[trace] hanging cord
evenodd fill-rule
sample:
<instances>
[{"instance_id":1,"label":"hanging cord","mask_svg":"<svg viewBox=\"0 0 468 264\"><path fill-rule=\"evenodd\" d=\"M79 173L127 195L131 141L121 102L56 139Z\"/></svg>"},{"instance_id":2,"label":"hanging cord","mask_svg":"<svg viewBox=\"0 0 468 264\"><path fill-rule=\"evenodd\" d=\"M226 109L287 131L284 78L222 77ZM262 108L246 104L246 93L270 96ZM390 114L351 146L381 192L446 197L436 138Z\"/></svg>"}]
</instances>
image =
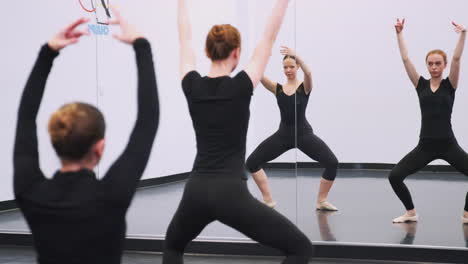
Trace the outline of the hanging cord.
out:
<instances>
[{"instance_id":1,"label":"hanging cord","mask_svg":"<svg viewBox=\"0 0 468 264\"><path fill-rule=\"evenodd\" d=\"M295 96L295 103L294 107L295 111L295 133L294 137L295 141L295 168L296 190L296 224L298 224L299 215L298 214L299 210L298 201L299 201L298 196L299 192L298 173L298 145L297 134L298 130L297 125L297 91L296 89ZM297 54L297 1L294 1L294 49ZM297 60L296 63L297 65Z\"/></svg>"}]
</instances>

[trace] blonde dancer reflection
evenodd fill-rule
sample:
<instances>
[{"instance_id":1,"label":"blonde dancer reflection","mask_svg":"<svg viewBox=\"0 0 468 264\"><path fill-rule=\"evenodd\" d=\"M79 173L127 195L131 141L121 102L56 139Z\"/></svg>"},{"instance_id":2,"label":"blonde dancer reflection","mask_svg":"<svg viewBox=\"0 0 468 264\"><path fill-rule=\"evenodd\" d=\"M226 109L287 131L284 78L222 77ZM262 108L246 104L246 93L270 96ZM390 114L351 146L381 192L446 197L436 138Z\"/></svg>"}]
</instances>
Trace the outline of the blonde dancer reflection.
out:
<instances>
[{"instance_id":1,"label":"blonde dancer reflection","mask_svg":"<svg viewBox=\"0 0 468 264\"><path fill-rule=\"evenodd\" d=\"M263 141L252 153L248 158L246 162L246 166L256 183L262 193L264 203L273 208L276 204L272 197L268 182L267 176L263 168L266 163L278 157L290 149L297 148L306 154L312 159L317 161L325 168L323 172L316 203L316 210L326 210L335 211L339 209L327 201L328 194L335 180L338 166L338 160L327 144L314 134L313 130L306 118L306 110L312 88L312 73L308 66L300 56L292 49L282 45L280 52L284 55L283 62L283 68L287 81L283 85L275 82L263 76L261 80L262 85L275 95L281 116L281 121L278 130L272 135ZM297 78L297 71L301 68L304 74L304 80L302 81Z\"/></svg>"}]
</instances>

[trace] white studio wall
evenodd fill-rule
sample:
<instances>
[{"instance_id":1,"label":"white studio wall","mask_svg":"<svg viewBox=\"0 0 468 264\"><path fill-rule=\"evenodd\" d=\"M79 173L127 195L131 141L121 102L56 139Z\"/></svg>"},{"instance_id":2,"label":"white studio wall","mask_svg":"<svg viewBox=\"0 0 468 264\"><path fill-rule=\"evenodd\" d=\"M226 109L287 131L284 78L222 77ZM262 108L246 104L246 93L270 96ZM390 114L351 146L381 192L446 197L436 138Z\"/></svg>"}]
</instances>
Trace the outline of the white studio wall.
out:
<instances>
[{"instance_id":1,"label":"white studio wall","mask_svg":"<svg viewBox=\"0 0 468 264\"><path fill-rule=\"evenodd\" d=\"M3 25L3 38L0 51L0 68L2 72L0 79L0 85L3 91L0 104L1 113L4 120L0 134L0 167L3 173L0 183L0 201L13 199L13 178L13 161L12 157L17 114L20 97L28 76L36 59L41 46L62 27L71 21L71 17L78 17L83 14L74 1L63 1L45 0L26 4L19 1L11 1L3 3L2 7L10 12L6 12L0 19ZM52 175L59 164L49 139L47 131L47 124L50 114L66 102L81 101L96 104L95 59L95 42L92 38L82 39L80 44L63 50L60 55L55 61L47 86L37 120L40 161L41 167L46 175Z\"/></svg>"},{"instance_id":2,"label":"white studio wall","mask_svg":"<svg viewBox=\"0 0 468 264\"><path fill-rule=\"evenodd\" d=\"M418 98L416 92L408 78L399 54L394 25L398 17L406 17L404 35L408 45L410 56L419 73L426 78L430 77L425 66L425 54L430 50L439 48L446 51L450 62L458 37L451 24L452 19L467 26L468 22L464 10L468 9L468 2L461 0L455 0L445 4L438 1L405 1L401 0L391 1L358 0L350 1L339 0L327 1L317 1L297 0L297 43L298 51L310 65L313 71L314 87L310 99L307 116L315 131L330 147L334 151L340 162L396 163L418 144L420 124L420 114ZM465 115L468 109L468 84L465 76L466 52L462 59L462 67L453 114L453 128L460 145L464 148L468 149L468 126ZM308 157L300 152L298 161L311 161ZM447 164L437 160L434 164ZM448 66L445 75L449 73Z\"/></svg>"},{"instance_id":3,"label":"white studio wall","mask_svg":"<svg viewBox=\"0 0 468 264\"><path fill-rule=\"evenodd\" d=\"M176 3L156 4L146 4L144 9L138 8L138 5L115 1L125 13L129 20L136 25L142 25L142 31L146 33L153 46L154 58L156 65L161 108L160 125L150 161L143 177L148 178L160 177L190 171L196 152L195 136L184 96L180 85L178 43L176 16ZM99 84L100 92L99 103L108 121L107 152L100 166L101 171L105 172L124 147L136 115L136 100L127 100L135 96L136 72L132 50L108 37L102 37L99 42L98 52L99 70ZM190 19L192 24L193 44L195 45L198 69L202 75L207 75L210 65L203 49L207 33L214 24L228 23L238 27L243 37L242 58L234 74L243 69L248 61L264 28L268 12L258 12L257 6L272 8L271 3L266 3L243 1L204 1L199 2L189 1ZM273 95L265 94L263 87L259 86L253 99L251 115L252 124L249 130L248 151L252 151L260 142L276 130L279 123L279 112L264 118L260 115L265 111L278 111ZM286 18L285 28L292 28L292 19ZM288 162L295 162L295 157L286 155ZM289 33L288 40L294 44L294 38ZM216 9L220 12L206 12L207 9ZM283 35L287 36L290 31L282 29ZM117 54L121 56L122 62L117 61ZM257 93L263 97L257 98Z\"/></svg>"},{"instance_id":4,"label":"white studio wall","mask_svg":"<svg viewBox=\"0 0 468 264\"><path fill-rule=\"evenodd\" d=\"M66 49L56 61L50 77L38 119L38 131L40 148L41 166L46 175L52 175L59 165L46 131L48 118L53 111L66 102L75 101L83 101L98 105L105 115L107 126L105 155L98 169L98 175L102 176L125 147L136 116L136 69L133 49L117 41L110 36L118 30L109 26L109 35L97 35L92 32L91 36L82 39L80 44ZM120 1L110 1L110 5L120 9L130 22L139 28L152 44L159 89L161 117L159 129L151 157L143 178L151 178L165 176L190 171L196 151L195 138L185 99L180 86L177 25L176 20L176 2ZM27 10L28 22L8 29L10 35L18 36L15 32L29 32L21 36L23 40L5 43L2 66L8 74L2 80L1 84L7 88L7 95L3 98L2 110L7 118L7 129L3 131L2 141L5 147L1 154L1 165L6 173L1 185L0 201L13 199L12 188L12 152L17 108L22 89L40 47L44 43L61 27L76 17L90 17L90 25L96 26L94 13L85 12L78 1L63 3L51 0L47 3L31 4ZM234 74L241 70L250 57L260 34L263 30L267 12L259 11L258 5L264 10L272 8L272 3L253 3L249 1L189 1L194 43L196 50L198 68L202 74L208 74L209 62L204 53L204 43L207 33L213 24L231 23L240 30L243 37L243 51L240 65ZM249 152L276 129L279 122L279 114L266 118L256 118L258 112L253 108L252 119L257 119L249 132ZM12 2L7 4L12 14L23 13L24 5ZM272 111L277 111L273 97L269 94L266 102ZM263 99L254 97L256 109L267 109L261 106ZM105 20L104 14L98 14L98 20ZM81 1L85 8L91 4L86 1ZM22 51L20 55L14 52L19 46ZM63 10L62 14L50 10ZM256 36L255 41L251 41L251 36ZM220 12L206 12L215 9ZM45 6L55 7L47 10ZM34 30L30 29L34 23ZM294 38L288 37L290 42ZM289 161L294 162L292 156Z\"/></svg>"},{"instance_id":5,"label":"white studio wall","mask_svg":"<svg viewBox=\"0 0 468 264\"><path fill-rule=\"evenodd\" d=\"M407 21L404 33L409 47L410 55L420 74L427 76L424 61L426 52L437 47L446 50L450 59L458 37L450 24L453 19L468 26L464 11L468 9L468 1L453 0L443 5L437 0L394 1L356 0L296 0L292 1L265 74L276 81L284 82L279 46L286 45L295 48L313 70L314 87L310 99L307 116L315 131L331 148L341 162L396 163L417 144L420 122L420 114L417 96L406 75L399 54L393 25L397 17L406 17ZM104 158L99 168L99 175L103 174L124 148L136 117L136 67L133 49L112 39L111 35L90 35L79 44L63 50L55 63L49 79L37 122L41 166L46 175L52 175L59 165L47 135L47 122L51 113L66 102L81 101L96 104L103 111L107 121L106 148ZM120 9L125 16L146 35L152 45L160 98L160 126L144 179L166 176L190 171L196 150L195 138L185 99L180 86L178 40L176 17L176 1L133 1L111 0L110 4ZM3 22L5 39L2 43L0 67L3 73L0 80L3 91L0 108L5 121L0 134L0 167L5 174L0 181L0 201L13 199L12 186L12 156L17 109L22 90L40 48L58 29L75 18L83 16L95 19L94 14L85 12L77 1L44 0L27 4L16 1L4 2L3 7L9 11L0 18ZM264 29L265 22L274 2L267 0L192 0L188 1L198 68L202 75L207 75L210 64L204 53L204 44L207 33L213 24L230 23L240 30L243 38L242 57L236 73L245 66ZM248 135L247 154L277 130L280 120L279 112L274 95L259 85L254 92L251 108L251 121ZM463 114L467 112L468 86L464 77L465 55L462 59L462 70L453 115L453 128L461 146L468 150L468 127ZM294 162L298 154L298 161L311 161L307 156L295 151L289 151L272 162ZM110 27L110 34L116 32L116 28Z\"/></svg>"},{"instance_id":6,"label":"white studio wall","mask_svg":"<svg viewBox=\"0 0 468 264\"><path fill-rule=\"evenodd\" d=\"M129 20L136 25L140 25L152 44L157 73L161 111L159 129L151 157L143 178L152 178L187 172L191 170L196 151L195 137L185 98L182 92L179 71L179 57L176 12L176 1L163 4L145 4L144 10L137 5L114 1L125 13ZM124 147L136 115L136 102L135 98L136 72L132 50L108 37L102 37L99 41L98 53L99 75L99 104L108 121L107 151L100 167L101 173L105 172ZM203 76L209 72L210 62L204 52L206 35L213 25L228 23L237 27L243 37L241 60L235 74L244 68L249 59L258 40L258 36L251 42L250 35L263 33L265 16L258 16L258 10L252 9L261 3L254 4L250 1L188 1L198 69ZM256 119L259 114L253 107L251 116L253 120L249 133L248 149L253 150L263 139L276 130L279 122L279 115ZM269 94L267 99L254 99L257 108L262 108L263 102L270 105L272 110L276 110L274 97ZM263 3L263 8L272 9L272 3ZM256 128L266 129L262 135ZM205 12L216 9L220 12ZM288 161L294 162L293 156Z\"/></svg>"}]
</instances>

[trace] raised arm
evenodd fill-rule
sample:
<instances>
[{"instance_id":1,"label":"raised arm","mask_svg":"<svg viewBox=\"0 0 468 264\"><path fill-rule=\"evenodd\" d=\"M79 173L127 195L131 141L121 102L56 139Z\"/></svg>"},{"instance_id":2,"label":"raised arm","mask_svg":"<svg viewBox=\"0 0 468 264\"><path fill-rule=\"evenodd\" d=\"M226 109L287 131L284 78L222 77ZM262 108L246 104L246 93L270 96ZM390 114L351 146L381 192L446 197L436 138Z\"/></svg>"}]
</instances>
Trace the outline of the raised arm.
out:
<instances>
[{"instance_id":1,"label":"raised arm","mask_svg":"<svg viewBox=\"0 0 468 264\"><path fill-rule=\"evenodd\" d=\"M159 122L159 104L153 58L149 42L130 25L120 14L117 10L113 9L115 19L110 23L120 25L122 33L113 36L122 42L133 45L135 51L138 74L137 109L137 119L126 147L123 152L107 172L103 179L103 183L107 184L110 198L117 202L124 202L127 206L132 198L141 177L146 167L149 158Z\"/></svg>"},{"instance_id":2,"label":"raised arm","mask_svg":"<svg viewBox=\"0 0 468 264\"><path fill-rule=\"evenodd\" d=\"M267 64L272 52L272 48L278 34L279 30L284 18L290 0L277 0L271 15L268 20L265 31L260 41L257 45L251 58L248 64L245 69L246 72L252 81L253 87L257 86L263 75Z\"/></svg>"},{"instance_id":3,"label":"raised arm","mask_svg":"<svg viewBox=\"0 0 468 264\"><path fill-rule=\"evenodd\" d=\"M182 80L187 73L196 69L196 59L195 54L192 43L192 33L187 9L186 0L178 0L178 30L179 34L180 54L180 76Z\"/></svg>"},{"instance_id":4,"label":"raised arm","mask_svg":"<svg viewBox=\"0 0 468 264\"><path fill-rule=\"evenodd\" d=\"M401 57L403 61L406 71L410 79L414 86L415 87L416 87L420 76L416 70L415 66L414 65L409 58L407 46L402 33L404 27L405 19L401 20L397 19L397 23L395 25L396 32L397 34L398 44L400 51Z\"/></svg>"},{"instance_id":5,"label":"raised arm","mask_svg":"<svg viewBox=\"0 0 468 264\"><path fill-rule=\"evenodd\" d=\"M460 34L460 36L455 49L452 60L450 69L449 78L450 81L455 90L458 86L460 68L460 64L461 58L464 48L466 36L466 28L462 25L455 22L451 22L455 27L455 31Z\"/></svg>"},{"instance_id":6,"label":"raised arm","mask_svg":"<svg viewBox=\"0 0 468 264\"><path fill-rule=\"evenodd\" d=\"M281 50L280 51L282 55L286 55L293 56L296 58L296 62L298 65L302 70L304 74L304 88L307 95L311 92L313 86L312 85L312 74L310 69L306 63L304 61L301 56L300 56L292 49L285 46L281 46Z\"/></svg>"},{"instance_id":7,"label":"raised arm","mask_svg":"<svg viewBox=\"0 0 468 264\"><path fill-rule=\"evenodd\" d=\"M274 94L276 94L276 91L277 83L272 81L266 77L264 75L261 79L261 82L263 86Z\"/></svg>"},{"instance_id":8,"label":"raised arm","mask_svg":"<svg viewBox=\"0 0 468 264\"><path fill-rule=\"evenodd\" d=\"M58 32L47 44L43 46L36 61L28 79L22 95L19 108L13 157L14 169L14 192L16 197L28 191L31 186L45 178L40 169L37 138L36 118L40 106L48 76L50 72L55 58L59 55L59 51L68 45L76 43L81 36L88 34L86 31L80 31L76 29L79 25L87 22L87 19L82 18L74 22Z\"/></svg>"}]
</instances>

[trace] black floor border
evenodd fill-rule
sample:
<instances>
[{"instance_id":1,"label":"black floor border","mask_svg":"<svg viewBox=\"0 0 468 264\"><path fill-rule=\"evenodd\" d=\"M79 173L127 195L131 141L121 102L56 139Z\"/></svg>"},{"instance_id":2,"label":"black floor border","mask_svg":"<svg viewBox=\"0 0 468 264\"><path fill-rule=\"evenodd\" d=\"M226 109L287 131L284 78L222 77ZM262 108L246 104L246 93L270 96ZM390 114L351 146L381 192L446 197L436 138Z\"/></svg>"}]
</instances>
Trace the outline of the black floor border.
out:
<instances>
[{"instance_id":1,"label":"black floor border","mask_svg":"<svg viewBox=\"0 0 468 264\"><path fill-rule=\"evenodd\" d=\"M33 242L32 235L30 234L20 234L4 233L0 233L0 246L26 246L31 247L33 246Z\"/></svg>"},{"instance_id":2,"label":"black floor border","mask_svg":"<svg viewBox=\"0 0 468 264\"><path fill-rule=\"evenodd\" d=\"M350 259L371 260L400 261L423 262L448 263L466 263L468 256L468 249L461 248L425 247L419 246L415 247L407 246L379 244L371 245L358 245L339 243L315 243L313 255L314 258ZM281 252L275 249L251 242L227 242L217 241L213 242L205 241L194 241L188 245L185 252L189 254L231 255L254 256L284 256ZM164 242L162 239L151 240L133 239L127 239L125 249L129 251L163 252Z\"/></svg>"},{"instance_id":3,"label":"black floor border","mask_svg":"<svg viewBox=\"0 0 468 264\"><path fill-rule=\"evenodd\" d=\"M139 188L153 187L156 186L175 182L185 180L189 177L190 173L188 171L187 173L183 173L167 176L155 178L145 179L140 181L138 187ZM17 209L17 205L15 201L13 200L10 200L6 201L1 201L0 204L0 212L5 211L16 209Z\"/></svg>"},{"instance_id":4,"label":"black floor border","mask_svg":"<svg viewBox=\"0 0 468 264\"><path fill-rule=\"evenodd\" d=\"M16 209L17 207L16 201L14 200L6 200L8 201L4 201L0 202L0 212L9 210Z\"/></svg>"},{"instance_id":5,"label":"black floor border","mask_svg":"<svg viewBox=\"0 0 468 264\"><path fill-rule=\"evenodd\" d=\"M320 258L374 260L397 261L427 262L440 263L466 263L468 256L468 249L461 248L425 247L419 246L417 247L379 244L373 245L358 245L339 243L315 243L314 247L313 258ZM193 241L186 249L186 254L232 255L253 256L282 256L283 254L279 251L256 243L248 242L197 241ZM126 238L125 251L152 252L162 252L164 248L164 239L152 239ZM27 234L0 234L0 246L32 246L32 236Z\"/></svg>"},{"instance_id":6,"label":"black floor border","mask_svg":"<svg viewBox=\"0 0 468 264\"><path fill-rule=\"evenodd\" d=\"M190 254L228 255L261 256L281 256L281 252L271 248L263 246L257 243L249 242L225 242L219 241L215 242L203 241L192 241L185 250L185 253ZM164 239L156 239L148 240L144 239L126 238L125 250L129 251L150 252L162 252L164 248Z\"/></svg>"},{"instance_id":7,"label":"black floor border","mask_svg":"<svg viewBox=\"0 0 468 264\"><path fill-rule=\"evenodd\" d=\"M189 172L185 172L187 173L182 173L173 175L155 178L145 179L140 181L138 187L139 188L152 187L165 184L171 183L188 179L190 174Z\"/></svg>"}]
</instances>

